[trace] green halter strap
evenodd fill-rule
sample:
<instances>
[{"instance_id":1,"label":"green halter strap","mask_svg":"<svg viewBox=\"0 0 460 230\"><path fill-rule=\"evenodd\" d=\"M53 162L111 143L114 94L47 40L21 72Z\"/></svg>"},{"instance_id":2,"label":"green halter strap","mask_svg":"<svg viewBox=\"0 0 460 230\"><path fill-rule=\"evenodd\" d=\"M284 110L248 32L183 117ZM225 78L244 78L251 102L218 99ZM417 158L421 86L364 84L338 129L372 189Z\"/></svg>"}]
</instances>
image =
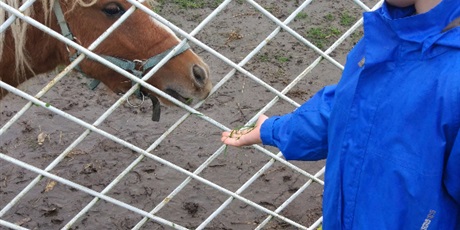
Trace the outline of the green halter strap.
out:
<instances>
[{"instance_id":1,"label":"green halter strap","mask_svg":"<svg viewBox=\"0 0 460 230\"><path fill-rule=\"evenodd\" d=\"M153 56L146 60L128 60L121 58L112 56L104 55L100 55L105 59L116 65L121 68L131 73L137 77L142 79L142 74L149 69L155 66L176 47L173 47L157 55ZM70 30L68 25L65 20L63 12L59 2L59 0L55 0L53 9L57 19L59 25L61 30L61 34L70 40L74 41L75 38ZM189 44L185 44L175 53L174 57L184 52L190 48ZM100 81L95 79L93 79L89 84L89 88L93 90L99 85ZM78 50L77 52L70 56L70 61L74 60L81 54ZM87 76L87 77L92 78L85 74L78 65L75 69ZM136 94L140 97L140 91L138 90ZM134 80L132 84L135 84Z\"/></svg>"}]
</instances>

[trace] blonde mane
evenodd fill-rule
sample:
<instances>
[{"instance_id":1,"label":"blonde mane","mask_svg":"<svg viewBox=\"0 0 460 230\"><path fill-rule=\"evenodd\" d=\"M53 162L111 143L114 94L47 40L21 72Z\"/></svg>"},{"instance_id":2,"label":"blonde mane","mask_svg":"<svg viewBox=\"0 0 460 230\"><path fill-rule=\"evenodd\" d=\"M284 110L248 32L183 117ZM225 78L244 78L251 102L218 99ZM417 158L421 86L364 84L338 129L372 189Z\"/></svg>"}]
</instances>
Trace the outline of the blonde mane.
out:
<instances>
[{"instance_id":1,"label":"blonde mane","mask_svg":"<svg viewBox=\"0 0 460 230\"><path fill-rule=\"evenodd\" d=\"M15 20L9 28L13 37L14 42L15 62L15 66L16 70L20 75L24 74L26 69L28 69L33 72L30 63L29 56L25 50L25 46L27 39L26 35L28 26L28 24L22 20ZM45 24L47 24L48 20L51 15L53 6L55 0L40 0L42 5L42 9L36 9L36 7L32 6L26 9L23 13L27 16L33 17L35 13L34 10L42 10L45 16ZM90 0L87 2L84 0L74 0L72 10L77 4L84 7L91 6L97 2L97 0ZM3 0L7 4L17 9L27 1L25 0ZM4 23L12 14L0 8L0 25ZM2 57L3 53L5 38L5 32L0 33L0 62ZM70 0L63 0L68 1Z\"/></svg>"}]
</instances>

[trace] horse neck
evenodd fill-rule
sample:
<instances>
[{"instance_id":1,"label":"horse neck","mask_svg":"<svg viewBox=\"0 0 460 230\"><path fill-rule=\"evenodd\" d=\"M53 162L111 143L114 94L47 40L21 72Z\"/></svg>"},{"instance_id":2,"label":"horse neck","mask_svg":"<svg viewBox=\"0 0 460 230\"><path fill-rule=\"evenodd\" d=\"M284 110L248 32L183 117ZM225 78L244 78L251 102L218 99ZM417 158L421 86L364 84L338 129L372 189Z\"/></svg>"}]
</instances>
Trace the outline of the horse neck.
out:
<instances>
[{"instance_id":1,"label":"horse neck","mask_svg":"<svg viewBox=\"0 0 460 230\"><path fill-rule=\"evenodd\" d=\"M4 52L0 64L0 79L13 86L16 86L38 74L48 72L54 69L57 65L68 63L68 55L64 44L46 33L34 27L29 25L26 36L27 38L25 44L25 54L29 63L29 68L26 67L25 72L18 71L15 67L16 56L15 52ZM33 18L43 24L45 23L45 16L41 8L40 1L36 1L35 6L36 11L34 14ZM4 47L14 47L14 40L9 29L6 33ZM52 14L47 24L49 26L55 31L60 32L54 14Z\"/></svg>"}]
</instances>

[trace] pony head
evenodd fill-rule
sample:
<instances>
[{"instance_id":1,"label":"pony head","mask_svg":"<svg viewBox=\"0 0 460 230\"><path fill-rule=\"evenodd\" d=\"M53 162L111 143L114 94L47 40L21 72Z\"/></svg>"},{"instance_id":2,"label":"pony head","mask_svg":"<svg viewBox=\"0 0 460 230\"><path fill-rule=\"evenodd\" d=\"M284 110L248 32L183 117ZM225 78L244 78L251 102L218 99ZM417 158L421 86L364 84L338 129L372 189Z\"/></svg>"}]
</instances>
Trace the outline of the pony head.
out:
<instances>
[{"instance_id":1,"label":"pony head","mask_svg":"<svg viewBox=\"0 0 460 230\"><path fill-rule=\"evenodd\" d=\"M133 13L93 51L97 54L119 58L126 60L146 60L178 45L180 41L170 29L157 21L143 11L138 9ZM207 97L212 87L209 75L209 69L206 63L195 53L190 48L172 58L151 77L147 82L182 102L188 102L192 99L203 99ZM92 43L133 5L123 0L100 0L87 3L82 0L75 2L61 0L64 16L75 41L86 48ZM81 70L86 74L102 82L117 94L124 93L132 86L132 82L127 78L95 61L87 59L80 64ZM147 94L154 94L143 88L142 93ZM170 104L166 99L158 98L165 104Z\"/></svg>"}]
</instances>

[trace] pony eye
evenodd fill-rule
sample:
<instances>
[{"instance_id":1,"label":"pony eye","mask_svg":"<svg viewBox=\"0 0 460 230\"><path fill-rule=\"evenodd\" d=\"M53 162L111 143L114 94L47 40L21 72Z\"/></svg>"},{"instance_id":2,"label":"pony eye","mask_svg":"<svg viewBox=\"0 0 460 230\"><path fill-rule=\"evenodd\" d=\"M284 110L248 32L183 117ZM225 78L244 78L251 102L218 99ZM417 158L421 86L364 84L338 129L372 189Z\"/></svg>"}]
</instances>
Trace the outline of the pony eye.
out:
<instances>
[{"instance_id":1,"label":"pony eye","mask_svg":"<svg viewBox=\"0 0 460 230\"><path fill-rule=\"evenodd\" d=\"M102 10L107 16L114 17L121 16L125 11L123 7L116 3L110 3L106 5Z\"/></svg>"}]
</instances>

